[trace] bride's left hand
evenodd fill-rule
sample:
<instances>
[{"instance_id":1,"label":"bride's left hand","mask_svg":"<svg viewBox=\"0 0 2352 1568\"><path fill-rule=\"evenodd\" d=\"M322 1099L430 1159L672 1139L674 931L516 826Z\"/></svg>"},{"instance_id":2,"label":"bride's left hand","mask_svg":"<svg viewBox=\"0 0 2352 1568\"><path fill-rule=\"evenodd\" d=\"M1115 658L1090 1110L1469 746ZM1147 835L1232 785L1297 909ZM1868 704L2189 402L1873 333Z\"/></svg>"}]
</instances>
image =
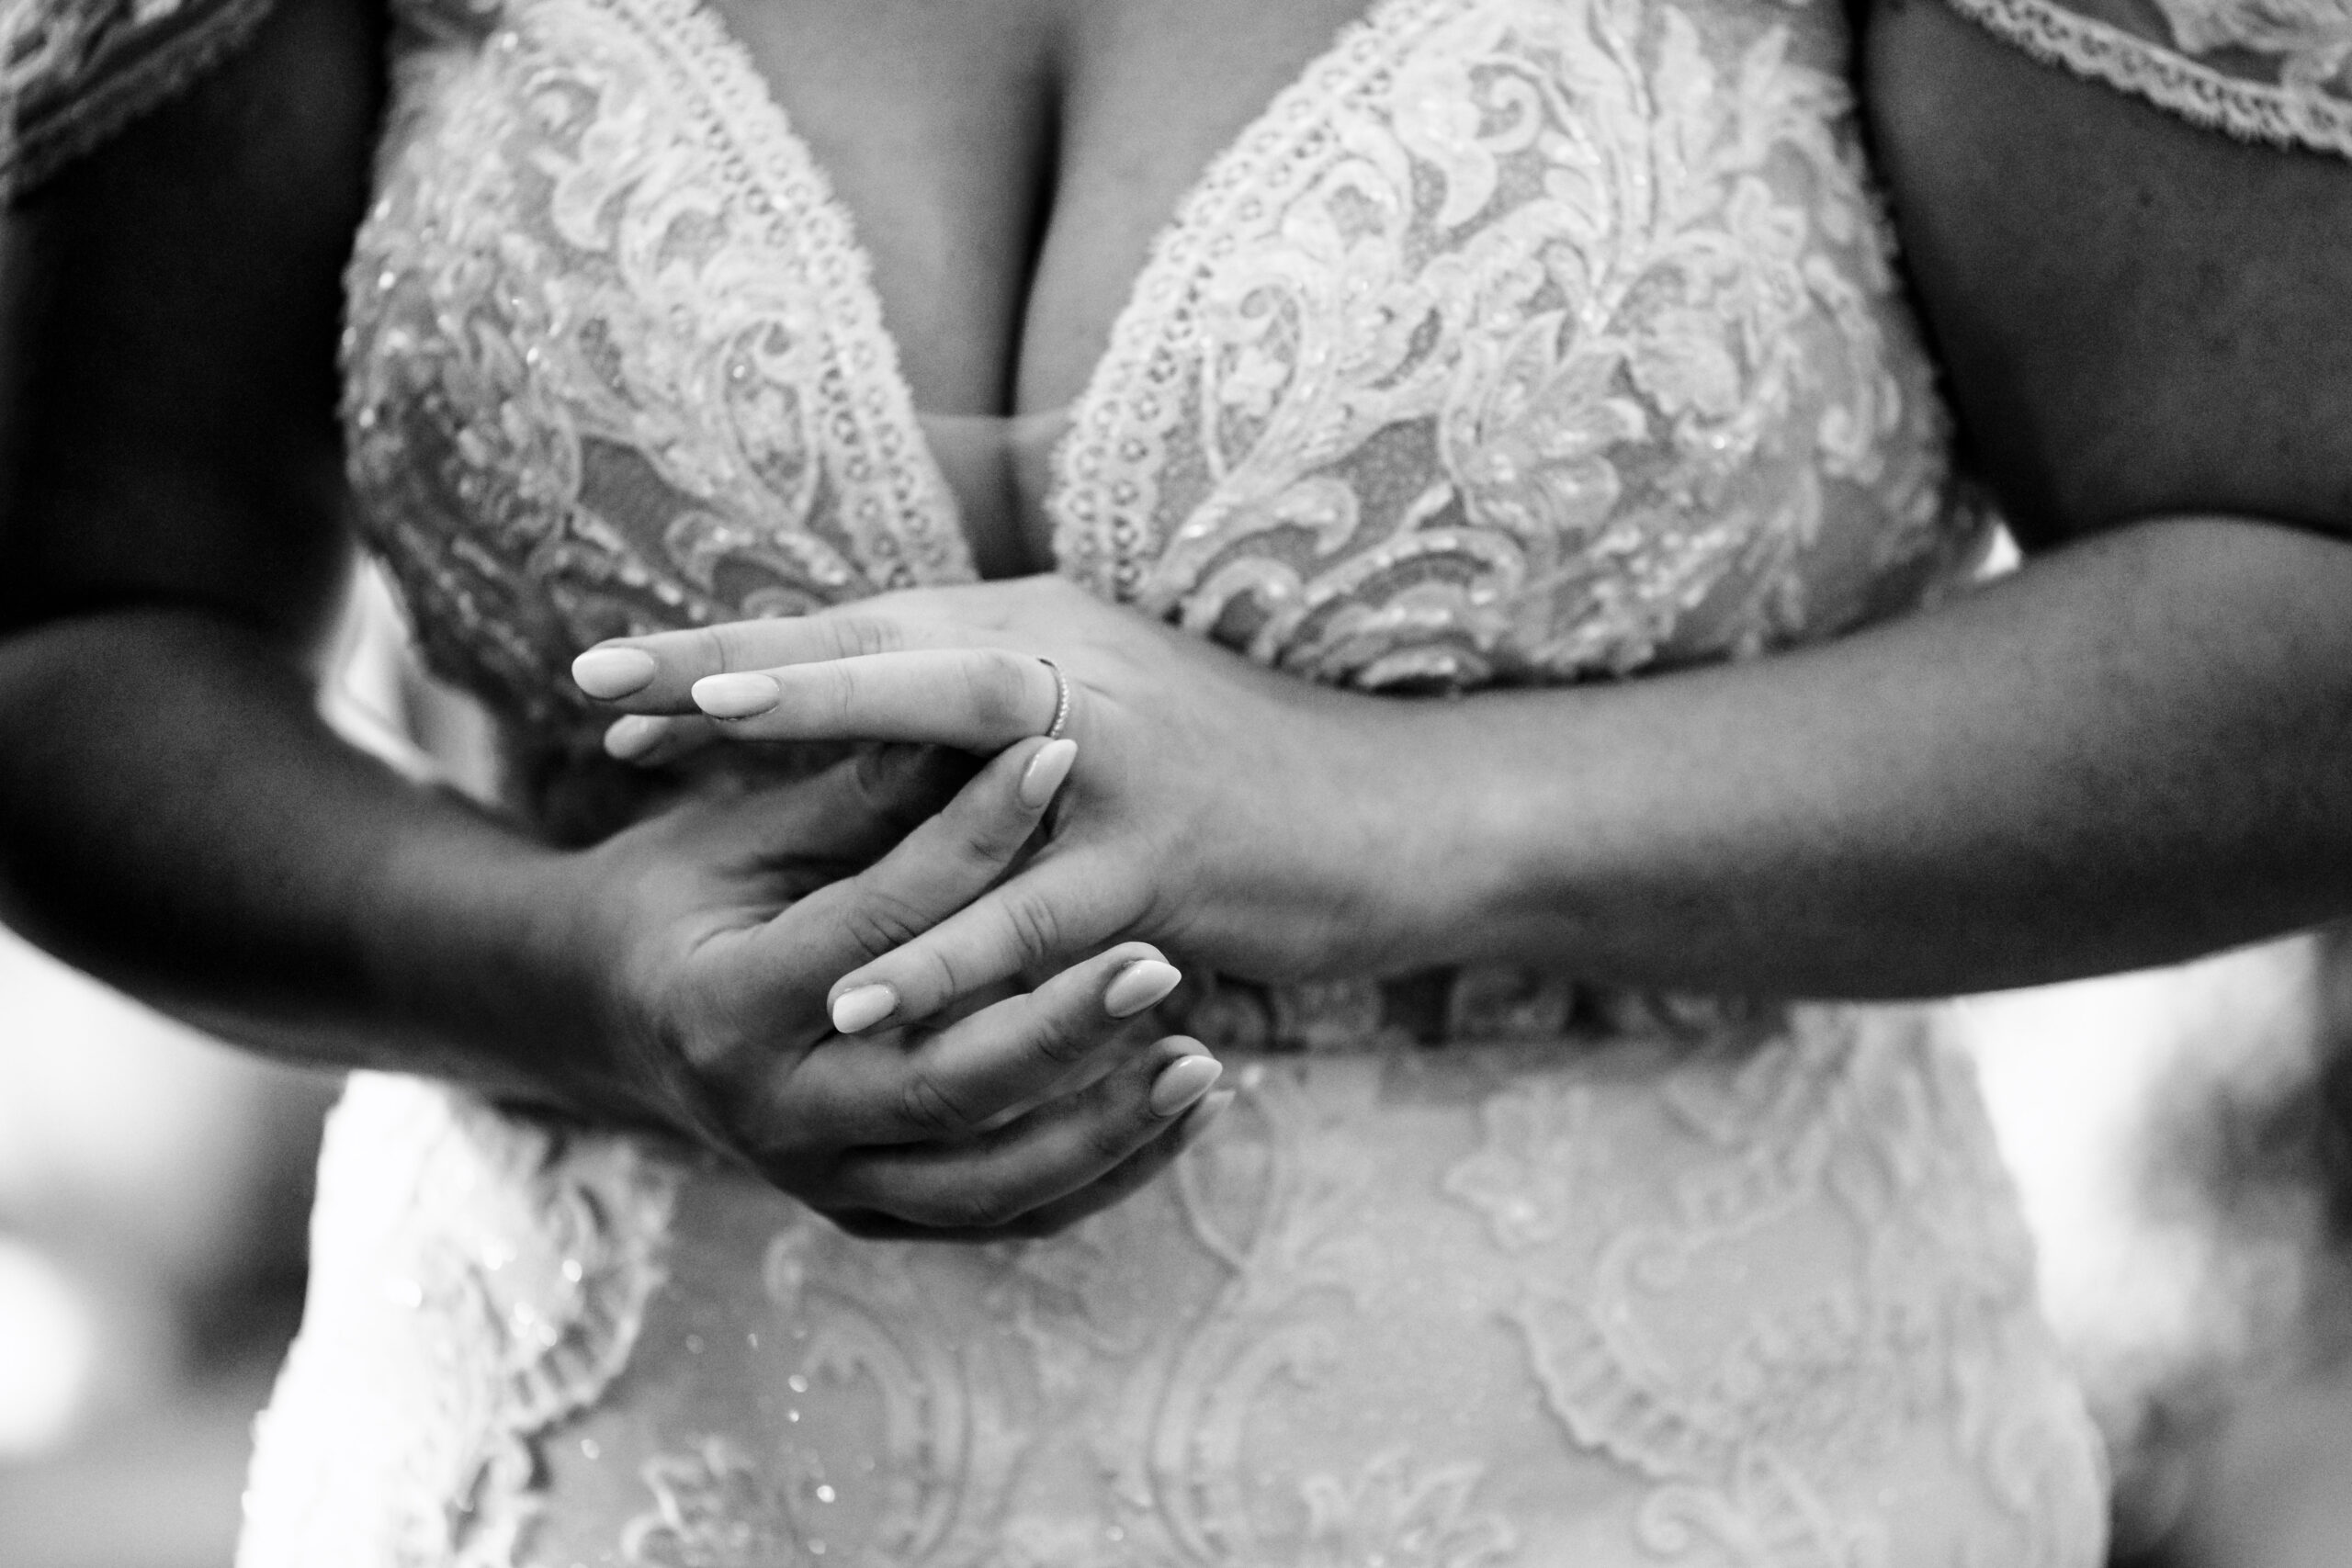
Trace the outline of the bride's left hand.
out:
<instances>
[{"instance_id":1,"label":"bride's left hand","mask_svg":"<svg viewBox=\"0 0 2352 1568\"><path fill-rule=\"evenodd\" d=\"M605 642L574 664L582 689L629 713L607 732L607 749L631 761L662 761L710 740L888 740L932 742L987 754L1049 728L1061 695L1049 659L1070 688L1064 730L1080 750L1045 841L1024 866L957 914L841 980L834 996L878 984L897 998L890 1017L913 1020L978 987L1133 936L1232 974L1273 980L1389 967L1396 928L1385 916L1418 878L1410 830L1430 819L1401 803L1401 761L1381 732L1396 705L1315 687L1101 600L1056 577L886 594L812 616L745 622Z\"/></svg>"}]
</instances>

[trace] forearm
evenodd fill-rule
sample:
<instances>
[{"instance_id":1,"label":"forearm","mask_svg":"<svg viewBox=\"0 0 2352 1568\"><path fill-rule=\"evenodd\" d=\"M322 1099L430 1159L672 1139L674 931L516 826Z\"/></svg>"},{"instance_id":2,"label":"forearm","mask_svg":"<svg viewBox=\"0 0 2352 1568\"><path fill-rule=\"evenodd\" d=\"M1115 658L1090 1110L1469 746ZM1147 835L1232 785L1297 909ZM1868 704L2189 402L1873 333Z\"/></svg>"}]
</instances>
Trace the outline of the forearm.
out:
<instances>
[{"instance_id":1,"label":"forearm","mask_svg":"<svg viewBox=\"0 0 2352 1568\"><path fill-rule=\"evenodd\" d=\"M36 942L150 1003L241 1043L321 1065L393 1066L469 1080L503 1092L546 1096L589 1030L534 894L560 857L451 795L413 784L337 740L316 717L310 682L278 643L206 613L139 610L50 622L1 641L0 913Z\"/></svg>"},{"instance_id":2,"label":"forearm","mask_svg":"<svg viewBox=\"0 0 2352 1568\"><path fill-rule=\"evenodd\" d=\"M1797 653L1601 688L1505 694L1415 706L1384 742L1404 752L1397 809L1437 827L1418 833L1415 908L1396 912L1399 951L1453 960L1533 962L1601 978L1668 987L1808 995L1936 994L1996 987L2165 961L2342 915L2352 901L2352 544L2241 521L2136 525L2059 552L1939 609Z\"/></svg>"}]
</instances>

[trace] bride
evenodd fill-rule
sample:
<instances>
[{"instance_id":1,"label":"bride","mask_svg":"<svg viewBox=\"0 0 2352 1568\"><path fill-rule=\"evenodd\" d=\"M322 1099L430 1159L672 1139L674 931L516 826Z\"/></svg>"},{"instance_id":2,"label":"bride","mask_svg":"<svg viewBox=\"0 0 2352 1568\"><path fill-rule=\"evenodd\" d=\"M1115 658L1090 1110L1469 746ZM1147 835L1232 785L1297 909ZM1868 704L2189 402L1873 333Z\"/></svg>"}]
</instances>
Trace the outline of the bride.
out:
<instances>
[{"instance_id":1,"label":"bride","mask_svg":"<svg viewBox=\"0 0 2352 1568\"><path fill-rule=\"evenodd\" d=\"M1857 1006L2157 962L2345 913L2352 653L2346 497L2352 15L2189 0L1886 0L1863 28L1816 0L15 0L1 16L14 141L0 447L0 908L51 950L231 1040L358 1074L322 1155L308 1320L258 1436L245 1564L2094 1564L2104 1531L2097 1447L2033 1306L2030 1254L1968 1077L1923 1010ZM314 718L306 660L342 570L345 515L400 581L421 646L502 721L504 789L479 805L361 759ZM2029 564L1973 587L1989 513L1956 475L1947 395Z\"/></svg>"}]
</instances>

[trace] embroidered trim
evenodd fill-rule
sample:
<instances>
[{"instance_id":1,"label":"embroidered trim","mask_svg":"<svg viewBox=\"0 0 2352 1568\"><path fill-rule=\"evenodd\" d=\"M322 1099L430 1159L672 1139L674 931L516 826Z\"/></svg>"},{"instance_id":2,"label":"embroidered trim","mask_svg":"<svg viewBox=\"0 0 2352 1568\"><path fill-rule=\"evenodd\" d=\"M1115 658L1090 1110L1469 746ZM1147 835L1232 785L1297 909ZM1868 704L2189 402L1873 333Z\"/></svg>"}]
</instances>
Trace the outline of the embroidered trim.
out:
<instances>
[{"instance_id":1,"label":"embroidered trim","mask_svg":"<svg viewBox=\"0 0 2352 1568\"><path fill-rule=\"evenodd\" d=\"M1421 35L1465 7L1460 0L1377 0L1371 9L1349 26L1207 166L1153 244L1111 330L1108 347L1072 409L1072 428L1055 453L1053 499L1056 558L1062 573L1125 602L1134 596L1159 541L1151 536L1165 450L1162 400L1187 368L1181 344L1167 331L1170 320L1186 318L1197 304L1204 261L1226 243L1227 211L1238 198L1279 206L1311 170L1306 156L1328 136L1336 106L1377 85Z\"/></svg>"},{"instance_id":2,"label":"embroidered trim","mask_svg":"<svg viewBox=\"0 0 2352 1568\"><path fill-rule=\"evenodd\" d=\"M10 122L10 137L0 141L0 190L12 199L41 184L66 164L93 151L141 115L176 96L246 43L273 7L274 0L219 0L218 5L196 5L175 36L156 43L149 40L164 27L134 21L109 36L100 37L68 79L49 84L11 81L0 86L0 110ZM7 32L6 43L11 58L41 29L28 16ZM11 78L25 69L10 59L3 67ZM62 46L51 40L40 52L54 55Z\"/></svg>"},{"instance_id":3,"label":"embroidered trim","mask_svg":"<svg viewBox=\"0 0 2352 1568\"><path fill-rule=\"evenodd\" d=\"M2232 77L2112 25L2061 8L2046 0L1947 0L1953 9L2034 58L2133 95L2200 127L2224 132L2244 141L2322 152L2352 159L2352 107L2322 95Z\"/></svg>"},{"instance_id":4,"label":"embroidered trim","mask_svg":"<svg viewBox=\"0 0 2352 1568\"><path fill-rule=\"evenodd\" d=\"M740 151L740 159L720 158L747 210L766 220L772 244L802 256L809 282L821 298L833 363L845 386L838 403L854 411L860 424L842 475L847 505L862 527L851 531L873 553L862 563L880 590L969 581L977 576L960 525L956 501L921 435L913 403L851 212L741 44L712 12L683 0L592 0L594 5L631 20L641 39L686 69L687 94L721 129L722 145ZM878 475L861 474L858 450L872 454ZM872 503L876 487L888 495L888 517Z\"/></svg>"}]
</instances>

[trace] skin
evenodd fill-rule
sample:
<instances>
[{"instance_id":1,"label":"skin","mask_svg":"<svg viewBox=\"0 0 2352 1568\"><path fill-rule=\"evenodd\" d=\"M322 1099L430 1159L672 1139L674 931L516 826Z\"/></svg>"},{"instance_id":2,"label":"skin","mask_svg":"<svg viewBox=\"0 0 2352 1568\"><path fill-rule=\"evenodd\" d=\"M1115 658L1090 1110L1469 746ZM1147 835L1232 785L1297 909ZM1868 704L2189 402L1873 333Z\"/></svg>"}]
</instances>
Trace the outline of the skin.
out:
<instances>
[{"instance_id":1,"label":"skin","mask_svg":"<svg viewBox=\"0 0 2352 1568\"><path fill-rule=\"evenodd\" d=\"M0 293L0 550L11 563L0 604L0 915L51 951L222 1037L300 1061L433 1072L512 1100L690 1138L865 1232L1052 1231L1149 1179L1214 1112L1195 1041L1135 1039L1111 1013L1121 976L1163 989L1174 976L1146 943L1110 944L1023 996L967 998L952 1020L849 1041L831 1032L822 1005L830 980L965 903L1001 874L1035 832L1053 788L1032 774L1045 743L1007 750L964 785L917 752L880 753L794 788L686 799L597 845L561 850L448 794L414 785L335 739L314 713L311 658L347 560L334 405L340 265L359 212L380 88L378 22L363 6L286 5L237 62L59 177L8 218Z\"/></svg>"},{"instance_id":2,"label":"skin","mask_svg":"<svg viewBox=\"0 0 2352 1568\"><path fill-rule=\"evenodd\" d=\"M693 683L714 671L773 669L777 704L724 730L1035 749L1056 697L1044 652L1075 681L1078 756L1042 848L990 893L1035 824L1017 750L956 795L888 762L790 791L684 803L597 846L564 851L357 758L315 720L305 662L342 568L333 407L337 266L363 197L380 45L364 6L319 0L284 8L250 55L58 179L9 221L0 286L0 547L13 565L0 602L0 908L53 951L231 1038L309 1060L402 1066L702 1140L860 1227L1052 1228L1146 1179L1182 1141L1147 1097L1190 1042L1120 1046L1102 1006L1121 947L1006 1015L969 1010L993 980L1141 940L1243 974L1306 977L1500 958L1668 987L1859 995L1951 992L2156 961L2343 913L2352 817L2344 404L2352 378L2326 346L2352 280L2320 234L2344 232L2352 168L2228 144L2027 62L1925 4L1876 19L1863 84L1921 296L1983 460L2037 554L2015 579L1943 609L1795 656L1612 686L1413 705L1316 690L1036 578L871 602L823 618L645 643L657 671L621 708L641 758L711 739ZM1076 391L1149 233L1205 158L1329 36L1332 6L1012 4L982 13L1027 51L944 35L894 151L860 136L901 56L851 46L876 17L836 0L778 0L827 90L783 88L806 135L839 166L922 405L952 411L1048 408ZM1014 154L923 185L906 167L1001 124ZM898 1009L854 1041L826 1032L825 1007L878 983ZM1023 265L957 293L943 233ZM2224 288L2251 233L2274 236L2257 287ZM979 553L1004 570L1036 565L1035 539L989 539ZM1034 152L1057 122L1059 168Z\"/></svg>"},{"instance_id":3,"label":"skin","mask_svg":"<svg viewBox=\"0 0 2352 1568\"><path fill-rule=\"evenodd\" d=\"M1861 59L1863 100L1921 304L1945 362L1975 468L1995 486L2030 555L2024 570L1947 605L1805 652L1597 689L1486 694L1446 705L1357 698L1246 672L1238 660L1037 580L869 601L811 621L639 640L656 673L619 700L616 750L662 756L711 739L869 734L984 748L1043 724L1057 698L1043 654L1075 679L1082 762L1047 851L985 899L835 987L887 987L914 1018L965 986L1116 932L1144 935L1222 969L1272 978L1386 972L1434 963L1523 962L1643 986L1848 997L1947 995L2161 963L2344 915L2352 886L2352 344L2337 324L2352 291L2352 165L2233 142L2032 61L1925 0L1875 14Z\"/></svg>"}]
</instances>

